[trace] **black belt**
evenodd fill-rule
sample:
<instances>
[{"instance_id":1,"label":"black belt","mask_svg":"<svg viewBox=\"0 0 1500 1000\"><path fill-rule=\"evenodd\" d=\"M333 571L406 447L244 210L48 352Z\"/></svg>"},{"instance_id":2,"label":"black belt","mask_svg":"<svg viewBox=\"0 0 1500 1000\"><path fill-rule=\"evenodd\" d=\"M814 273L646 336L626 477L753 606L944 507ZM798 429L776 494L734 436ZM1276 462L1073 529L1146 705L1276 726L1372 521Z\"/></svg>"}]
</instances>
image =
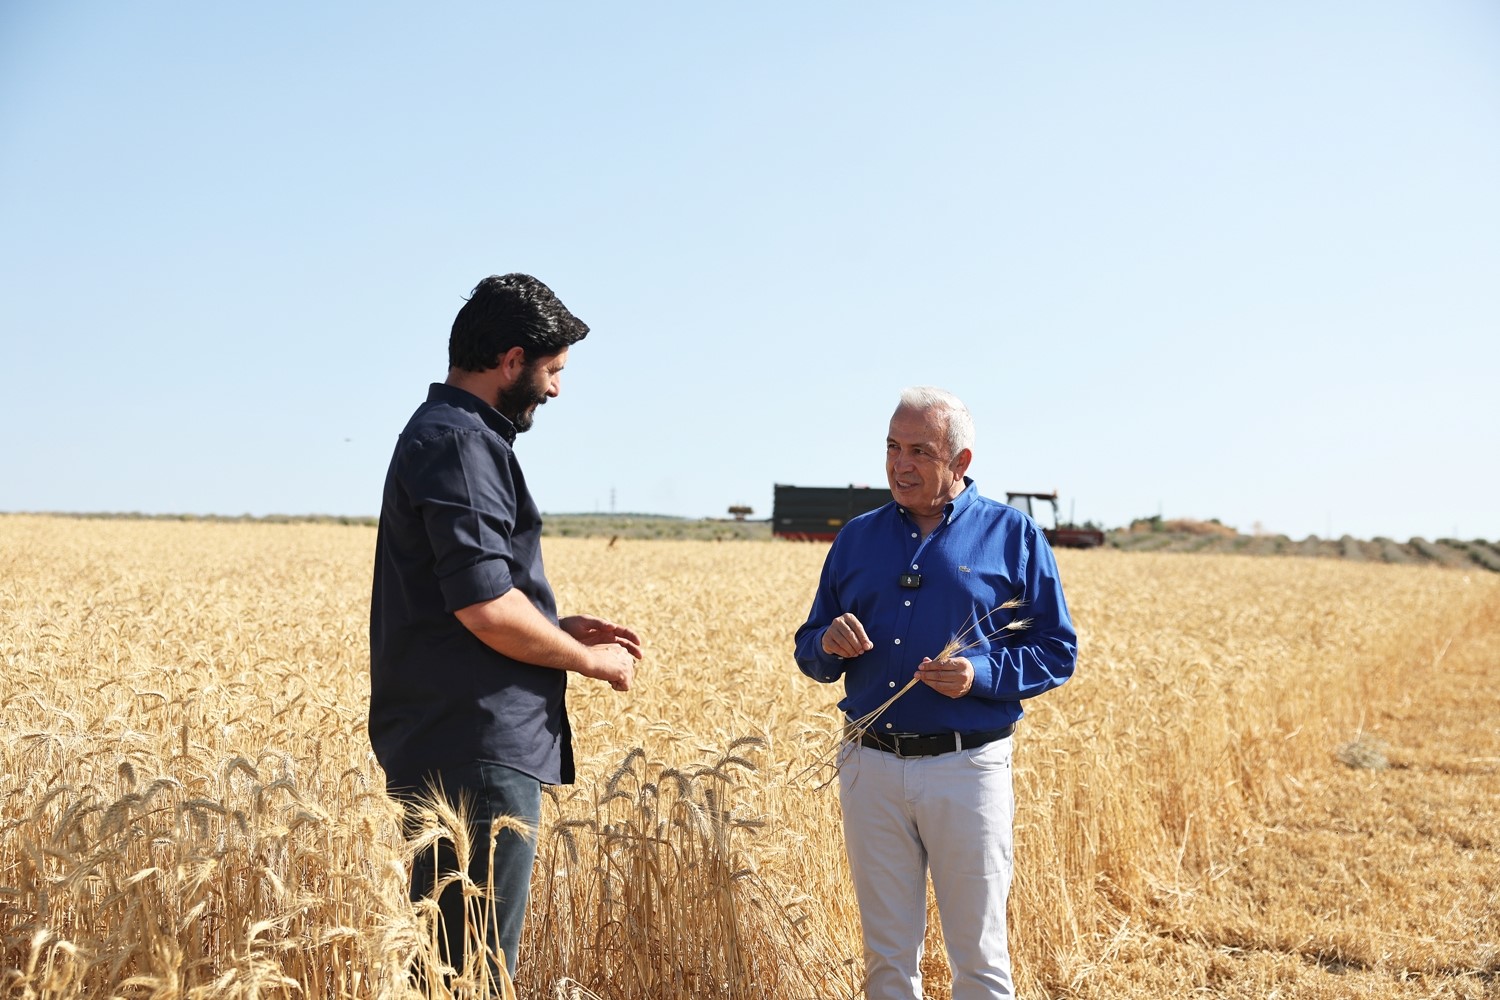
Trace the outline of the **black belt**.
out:
<instances>
[{"instance_id":1,"label":"black belt","mask_svg":"<svg viewBox=\"0 0 1500 1000\"><path fill-rule=\"evenodd\" d=\"M894 754L899 757L923 757L980 747L992 742L1010 737L1014 732L1016 727L1014 723L1001 729L981 732L962 733L952 732L933 734L892 734L880 735L866 731L860 736L859 743L863 746Z\"/></svg>"}]
</instances>

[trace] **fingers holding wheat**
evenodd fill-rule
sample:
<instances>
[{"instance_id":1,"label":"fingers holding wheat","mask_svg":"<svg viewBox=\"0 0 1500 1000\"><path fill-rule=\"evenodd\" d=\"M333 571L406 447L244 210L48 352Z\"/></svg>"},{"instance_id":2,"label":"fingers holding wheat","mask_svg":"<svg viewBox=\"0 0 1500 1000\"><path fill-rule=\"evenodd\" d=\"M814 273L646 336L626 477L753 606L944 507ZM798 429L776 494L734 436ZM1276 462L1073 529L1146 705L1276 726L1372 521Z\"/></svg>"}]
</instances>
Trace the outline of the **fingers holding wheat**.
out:
<instances>
[{"instance_id":1,"label":"fingers holding wheat","mask_svg":"<svg viewBox=\"0 0 1500 1000\"><path fill-rule=\"evenodd\" d=\"M937 692L951 698L961 698L968 694L973 687L974 671L971 661L964 656L954 656L946 659L936 659L926 658L921 662L915 675L916 680L926 684Z\"/></svg>"}]
</instances>

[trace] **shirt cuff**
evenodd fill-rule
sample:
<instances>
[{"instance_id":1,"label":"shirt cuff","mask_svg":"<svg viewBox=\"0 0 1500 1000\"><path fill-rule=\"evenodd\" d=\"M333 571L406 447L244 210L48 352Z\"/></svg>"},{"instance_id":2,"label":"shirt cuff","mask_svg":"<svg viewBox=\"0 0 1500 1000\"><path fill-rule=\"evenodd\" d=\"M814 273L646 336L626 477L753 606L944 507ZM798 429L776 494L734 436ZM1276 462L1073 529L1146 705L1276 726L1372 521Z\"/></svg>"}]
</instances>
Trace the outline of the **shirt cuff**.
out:
<instances>
[{"instance_id":1,"label":"shirt cuff","mask_svg":"<svg viewBox=\"0 0 1500 1000\"><path fill-rule=\"evenodd\" d=\"M974 673L971 693L981 698L995 698L998 687L998 672L996 660L990 654L979 654L968 657Z\"/></svg>"},{"instance_id":2,"label":"shirt cuff","mask_svg":"<svg viewBox=\"0 0 1500 1000\"><path fill-rule=\"evenodd\" d=\"M441 579L440 585L444 598L445 610L451 613L472 605L492 600L501 596L513 588L513 582L505 561L497 558L478 563Z\"/></svg>"}]
</instances>

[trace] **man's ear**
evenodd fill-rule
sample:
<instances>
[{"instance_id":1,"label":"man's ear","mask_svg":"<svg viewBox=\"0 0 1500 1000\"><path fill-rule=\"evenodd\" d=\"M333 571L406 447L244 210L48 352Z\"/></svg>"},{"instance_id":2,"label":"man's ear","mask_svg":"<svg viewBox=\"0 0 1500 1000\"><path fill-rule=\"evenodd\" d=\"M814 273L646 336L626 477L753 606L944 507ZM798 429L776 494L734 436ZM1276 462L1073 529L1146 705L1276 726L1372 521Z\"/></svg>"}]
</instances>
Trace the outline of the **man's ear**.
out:
<instances>
[{"instance_id":1,"label":"man's ear","mask_svg":"<svg viewBox=\"0 0 1500 1000\"><path fill-rule=\"evenodd\" d=\"M507 388L514 384L526 367L526 357L525 348L515 345L500 356L495 367L501 377L502 384Z\"/></svg>"},{"instance_id":2,"label":"man's ear","mask_svg":"<svg viewBox=\"0 0 1500 1000\"><path fill-rule=\"evenodd\" d=\"M962 449L954 459L951 466L956 476L961 478L966 472L972 460L972 451L969 449Z\"/></svg>"}]
</instances>

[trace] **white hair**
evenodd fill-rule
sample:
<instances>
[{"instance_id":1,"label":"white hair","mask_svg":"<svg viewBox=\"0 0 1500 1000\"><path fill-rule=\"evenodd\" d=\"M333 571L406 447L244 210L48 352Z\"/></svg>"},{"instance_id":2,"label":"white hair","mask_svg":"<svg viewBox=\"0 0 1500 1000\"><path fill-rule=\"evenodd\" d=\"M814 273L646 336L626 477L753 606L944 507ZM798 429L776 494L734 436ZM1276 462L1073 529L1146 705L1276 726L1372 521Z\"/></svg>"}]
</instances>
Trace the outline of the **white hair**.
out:
<instances>
[{"instance_id":1,"label":"white hair","mask_svg":"<svg viewBox=\"0 0 1500 1000\"><path fill-rule=\"evenodd\" d=\"M942 415L945 423L947 444L950 449L949 459L956 457L963 450L972 450L974 441L974 430L972 418L968 409L960 399L948 391L932 386L917 386L902 389L898 409L909 409L921 412L934 411Z\"/></svg>"}]
</instances>

